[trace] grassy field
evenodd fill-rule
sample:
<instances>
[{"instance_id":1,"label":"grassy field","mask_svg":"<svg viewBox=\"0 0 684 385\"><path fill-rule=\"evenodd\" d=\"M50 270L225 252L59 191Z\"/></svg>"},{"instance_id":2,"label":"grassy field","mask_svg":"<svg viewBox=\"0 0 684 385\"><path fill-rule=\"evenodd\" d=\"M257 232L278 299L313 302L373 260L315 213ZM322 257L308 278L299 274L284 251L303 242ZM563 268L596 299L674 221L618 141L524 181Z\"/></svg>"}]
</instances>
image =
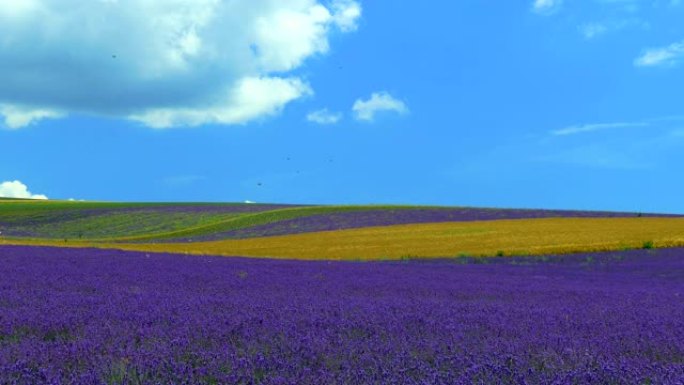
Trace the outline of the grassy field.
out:
<instances>
[{"instance_id":1,"label":"grassy field","mask_svg":"<svg viewBox=\"0 0 684 385\"><path fill-rule=\"evenodd\" d=\"M133 240L160 239L171 237L178 233L182 235L199 233L222 227L217 225L247 214L240 212L231 212L231 210L250 209L260 209L242 204L168 203L130 203L5 200L0 204L0 230L4 227L12 230L5 232L10 236L33 238L109 240L129 239Z\"/></svg>"},{"instance_id":2,"label":"grassy field","mask_svg":"<svg viewBox=\"0 0 684 385\"><path fill-rule=\"evenodd\" d=\"M616 250L639 248L684 246L684 218L545 218L541 219L529 219L401 225L234 240L205 242L165 243L125 243L31 240L3 240L7 244L33 244L78 247L99 247L141 251L302 259L311 260L373 260L415 258L438 258L462 256L533 255Z\"/></svg>"},{"instance_id":3,"label":"grassy field","mask_svg":"<svg viewBox=\"0 0 684 385\"><path fill-rule=\"evenodd\" d=\"M12 228L12 233L5 235L36 239L58 239L133 242L167 240L197 237L276 222L322 214L375 210L391 210L414 209L420 206L392 206L388 205L368 206L296 206L290 207L283 205L251 205L236 203L223 204L203 203L129 203L9 200L2 200L0 204L0 232L3 227ZM232 209L245 211L231 212Z\"/></svg>"},{"instance_id":4,"label":"grassy field","mask_svg":"<svg viewBox=\"0 0 684 385\"><path fill-rule=\"evenodd\" d=\"M200 237L217 233L247 228L276 222L305 217L324 214L359 211L374 210L380 211L385 210L398 210L415 208L415 206L312 206L310 207L302 207L286 208L254 213L242 214L238 215L211 223L202 224L197 226L192 226L169 232L126 237L119 240L124 241L147 241L170 240L181 238L185 238Z\"/></svg>"}]
</instances>

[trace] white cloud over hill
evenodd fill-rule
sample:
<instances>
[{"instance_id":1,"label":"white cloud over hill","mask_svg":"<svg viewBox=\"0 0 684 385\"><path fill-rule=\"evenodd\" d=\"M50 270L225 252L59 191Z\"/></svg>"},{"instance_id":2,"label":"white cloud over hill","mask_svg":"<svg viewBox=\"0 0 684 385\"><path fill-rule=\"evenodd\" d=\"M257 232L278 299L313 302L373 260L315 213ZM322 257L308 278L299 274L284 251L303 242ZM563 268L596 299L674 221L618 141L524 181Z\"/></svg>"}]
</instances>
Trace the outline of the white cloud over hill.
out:
<instances>
[{"instance_id":1,"label":"white cloud over hill","mask_svg":"<svg viewBox=\"0 0 684 385\"><path fill-rule=\"evenodd\" d=\"M314 92L305 80L293 74L308 58L328 52L330 34L354 31L362 11L359 2L351 0L336 0L324 3L318 0L262 0L240 1L200 0L109 0L93 1L71 0L15 0L0 2L0 95L0 113L9 128L18 128L40 119L61 117L71 112L128 118L156 128L210 124L239 124L277 114L289 103Z\"/></svg>"},{"instance_id":2,"label":"white cloud over hill","mask_svg":"<svg viewBox=\"0 0 684 385\"><path fill-rule=\"evenodd\" d=\"M7 198L37 199L42 200L48 199L47 196L40 194L33 194L29 191L27 186L21 182L17 180L13 181L7 181L0 183L0 197Z\"/></svg>"}]
</instances>

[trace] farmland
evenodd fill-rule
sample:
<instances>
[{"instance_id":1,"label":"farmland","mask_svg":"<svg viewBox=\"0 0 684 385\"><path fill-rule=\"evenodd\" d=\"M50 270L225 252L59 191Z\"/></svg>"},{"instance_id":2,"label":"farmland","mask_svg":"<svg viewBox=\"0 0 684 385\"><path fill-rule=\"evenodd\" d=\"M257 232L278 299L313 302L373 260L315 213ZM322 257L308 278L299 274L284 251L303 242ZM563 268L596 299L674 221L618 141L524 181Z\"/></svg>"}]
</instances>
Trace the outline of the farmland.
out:
<instances>
[{"instance_id":1,"label":"farmland","mask_svg":"<svg viewBox=\"0 0 684 385\"><path fill-rule=\"evenodd\" d=\"M129 204L123 203L2 201L0 205L0 243L17 244L113 248L142 251L305 259L372 260L430 257L513 255L617 250L642 247L645 243L657 247L684 246L684 218L672 215L607 212L412 206L330 206L254 204Z\"/></svg>"},{"instance_id":2,"label":"farmland","mask_svg":"<svg viewBox=\"0 0 684 385\"><path fill-rule=\"evenodd\" d=\"M391 262L309 262L153 254L107 250L1 246L0 251L0 383L138 384L169 383L218 384L581 384L674 384L684 378L684 249L643 250L538 258L505 258Z\"/></svg>"},{"instance_id":3,"label":"farmland","mask_svg":"<svg viewBox=\"0 0 684 385\"><path fill-rule=\"evenodd\" d=\"M0 213L0 384L23 384L457 384L679 384L684 378L684 220L681 216L641 213L408 206L342 206L174 203L167 204L1 200Z\"/></svg>"}]
</instances>

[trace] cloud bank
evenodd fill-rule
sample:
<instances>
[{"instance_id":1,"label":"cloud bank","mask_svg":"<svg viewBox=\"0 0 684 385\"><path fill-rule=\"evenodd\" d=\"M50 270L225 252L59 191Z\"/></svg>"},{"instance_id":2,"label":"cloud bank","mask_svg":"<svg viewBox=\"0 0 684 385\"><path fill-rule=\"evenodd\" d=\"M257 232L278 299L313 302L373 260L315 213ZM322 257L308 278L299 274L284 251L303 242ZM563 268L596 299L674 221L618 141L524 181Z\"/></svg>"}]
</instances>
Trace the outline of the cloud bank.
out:
<instances>
[{"instance_id":1,"label":"cloud bank","mask_svg":"<svg viewBox=\"0 0 684 385\"><path fill-rule=\"evenodd\" d=\"M329 39L332 34L355 31L362 12L360 4L353 0L336 0L324 3L318 0L263 0L241 1L199 0L108 0L84 2L80 0L17 0L0 2L0 85L0 112L8 128L19 128L39 119L58 118L71 112L128 118L156 128L210 124L240 124L277 114L289 103L314 92L304 79L292 74L309 58L329 52Z\"/></svg>"},{"instance_id":2,"label":"cloud bank","mask_svg":"<svg viewBox=\"0 0 684 385\"><path fill-rule=\"evenodd\" d=\"M356 100L352 108L353 111L357 120L366 121L373 121L378 113L383 112L392 112L400 114L405 114L409 112L408 108L404 102L395 98L386 92L377 92L372 94L370 98L366 100L360 99Z\"/></svg>"},{"instance_id":3,"label":"cloud bank","mask_svg":"<svg viewBox=\"0 0 684 385\"><path fill-rule=\"evenodd\" d=\"M33 194L29 191L27 186L21 182L17 180L13 181L7 181L0 183L0 197L7 198L37 199L42 200L48 200L47 196L40 194Z\"/></svg>"}]
</instances>

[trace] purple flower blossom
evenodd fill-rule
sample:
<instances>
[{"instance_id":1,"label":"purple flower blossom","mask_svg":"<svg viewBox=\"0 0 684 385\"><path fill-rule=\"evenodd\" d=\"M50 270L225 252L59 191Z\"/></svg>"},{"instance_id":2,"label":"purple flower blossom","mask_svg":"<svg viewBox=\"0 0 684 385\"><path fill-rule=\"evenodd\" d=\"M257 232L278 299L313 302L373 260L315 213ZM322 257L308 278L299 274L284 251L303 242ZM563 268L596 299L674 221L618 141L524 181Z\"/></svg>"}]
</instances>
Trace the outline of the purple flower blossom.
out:
<instances>
[{"instance_id":1,"label":"purple flower blossom","mask_svg":"<svg viewBox=\"0 0 684 385\"><path fill-rule=\"evenodd\" d=\"M125 383L246 384L679 384L684 378L684 249L673 249L567 256L561 257L359 263L284 261L136 253L123 251L2 246L0 252L0 384L120 384Z\"/></svg>"}]
</instances>

